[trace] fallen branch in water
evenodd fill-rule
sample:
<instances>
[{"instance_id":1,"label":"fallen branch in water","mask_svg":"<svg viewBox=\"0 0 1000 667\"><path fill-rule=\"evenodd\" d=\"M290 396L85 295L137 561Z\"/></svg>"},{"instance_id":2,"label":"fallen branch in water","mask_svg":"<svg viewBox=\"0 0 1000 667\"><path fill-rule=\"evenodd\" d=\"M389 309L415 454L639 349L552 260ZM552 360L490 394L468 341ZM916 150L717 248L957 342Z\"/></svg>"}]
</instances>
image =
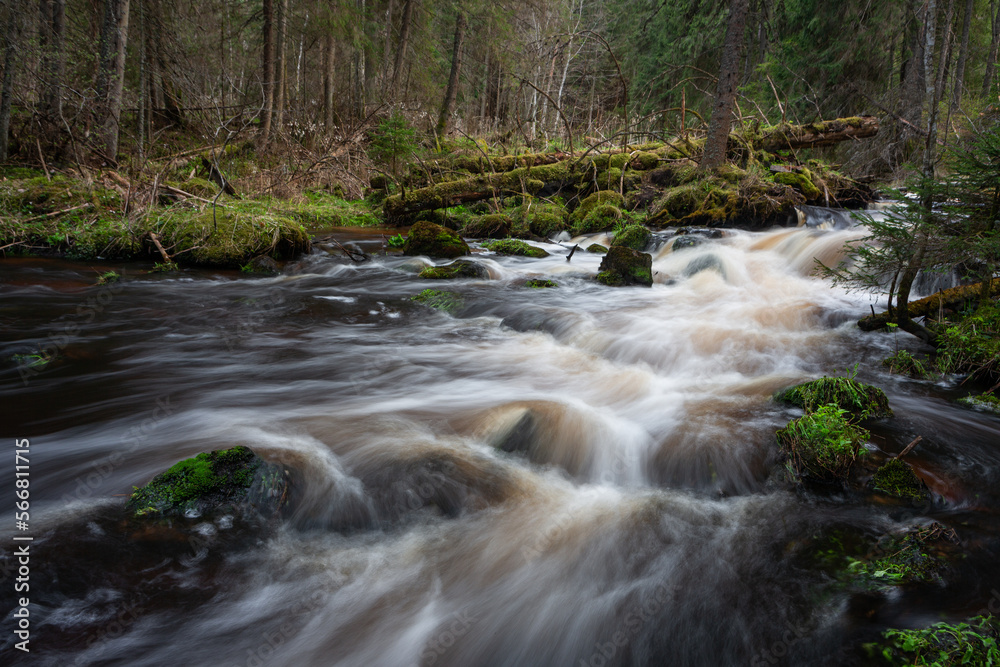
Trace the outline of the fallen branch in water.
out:
<instances>
[{"instance_id":1,"label":"fallen branch in water","mask_svg":"<svg viewBox=\"0 0 1000 667\"><path fill-rule=\"evenodd\" d=\"M946 308L953 308L964 305L968 301L974 301L979 299L982 289L982 283L976 283L942 290L933 295L908 303L907 308L910 318L931 316ZM877 315L867 316L858 321L858 327L864 331L873 331L887 327L887 323L897 320L895 309ZM991 287L991 294L1000 294L1000 278L993 280Z\"/></svg>"}]
</instances>

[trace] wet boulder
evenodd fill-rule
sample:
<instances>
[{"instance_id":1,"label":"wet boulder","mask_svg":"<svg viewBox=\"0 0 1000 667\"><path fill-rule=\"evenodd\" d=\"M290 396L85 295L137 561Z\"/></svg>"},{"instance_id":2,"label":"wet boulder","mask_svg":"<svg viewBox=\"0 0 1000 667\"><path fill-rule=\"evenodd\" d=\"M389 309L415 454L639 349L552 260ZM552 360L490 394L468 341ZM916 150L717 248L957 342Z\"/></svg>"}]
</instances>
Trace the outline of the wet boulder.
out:
<instances>
[{"instance_id":1,"label":"wet boulder","mask_svg":"<svg viewBox=\"0 0 1000 667\"><path fill-rule=\"evenodd\" d=\"M631 224L622 228L615 234L611 245L628 247L640 251L645 249L650 243L652 236L649 230L643 226L638 224Z\"/></svg>"},{"instance_id":2,"label":"wet boulder","mask_svg":"<svg viewBox=\"0 0 1000 667\"><path fill-rule=\"evenodd\" d=\"M543 249L531 245L523 241L508 238L484 243L483 247L500 255L518 256L522 256L534 258L543 258L549 256L549 253Z\"/></svg>"},{"instance_id":3,"label":"wet boulder","mask_svg":"<svg viewBox=\"0 0 1000 667\"><path fill-rule=\"evenodd\" d=\"M799 384L784 390L775 395L775 400L795 405L809 412L814 411L823 406L831 404L848 411L855 420L889 417L894 416L884 392L876 387L857 382L851 378L843 377L824 377L815 380Z\"/></svg>"},{"instance_id":4,"label":"wet boulder","mask_svg":"<svg viewBox=\"0 0 1000 667\"><path fill-rule=\"evenodd\" d=\"M505 215L495 214L489 214L471 218L462 231L464 236L472 238L490 238L499 239L511 236L513 225L513 220L509 217Z\"/></svg>"},{"instance_id":5,"label":"wet boulder","mask_svg":"<svg viewBox=\"0 0 1000 667\"><path fill-rule=\"evenodd\" d=\"M442 226L430 222L422 221L412 225L403 248L403 253L410 256L421 255L438 258L454 258L469 254L469 247L458 234Z\"/></svg>"},{"instance_id":6,"label":"wet boulder","mask_svg":"<svg viewBox=\"0 0 1000 667\"><path fill-rule=\"evenodd\" d=\"M600 283L611 286L643 285L652 286L652 257L648 254L625 246L612 246L602 260L596 280Z\"/></svg>"},{"instance_id":7,"label":"wet boulder","mask_svg":"<svg viewBox=\"0 0 1000 667\"><path fill-rule=\"evenodd\" d=\"M425 268L419 273L419 277L425 279L447 279L474 278L485 279L489 278L489 272L487 268L480 263L468 260L461 259L442 266L434 266Z\"/></svg>"},{"instance_id":8,"label":"wet boulder","mask_svg":"<svg viewBox=\"0 0 1000 667\"><path fill-rule=\"evenodd\" d=\"M134 518L157 517L196 517L235 513L243 515L273 516L287 503L290 483L289 474L282 466L266 462L246 446L237 446L229 449L209 452L181 461L133 492L126 504L126 509Z\"/></svg>"},{"instance_id":9,"label":"wet boulder","mask_svg":"<svg viewBox=\"0 0 1000 667\"><path fill-rule=\"evenodd\" d=\"M888 461L877 470L873 476L870 483L872 489L879 493L901 499L922 502L929 497L928 489L921 479L916 475L911 466L897 458L893 458Z\"/></svg>"}]
</instances>

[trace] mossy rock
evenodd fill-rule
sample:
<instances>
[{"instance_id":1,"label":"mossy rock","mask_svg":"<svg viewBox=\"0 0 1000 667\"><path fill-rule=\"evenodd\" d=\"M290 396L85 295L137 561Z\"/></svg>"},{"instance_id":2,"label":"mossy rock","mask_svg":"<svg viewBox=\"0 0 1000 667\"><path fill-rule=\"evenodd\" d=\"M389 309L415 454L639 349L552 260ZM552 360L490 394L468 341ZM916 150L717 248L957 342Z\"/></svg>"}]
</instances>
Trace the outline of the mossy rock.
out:
<instances>
[{"instance_id":1,"label":"mossy rock","mask_svg":"<svg viewBox=\"0 0 1000 667\"><path fill-rule=\"evenodd\" d=\"M831 404L848 411L857 420L892 417L893 413L884 392L876 387L857 382L851 378L839 377L824 377L819 379L799 384L775 394L775 400L799 406L807 412L812 412L823 406Z\"/></svg>"},{"instance_id":2,"label":"mossy rock","mask_svg":"<svg viewBox=\"0 0 1000 667\"><path fill-rule=\"evenodd\" d=\"M872 477L870 484L875 491L894 497L907 500L922 501L928 499L928 491L925 485L914 472L911 466L897 458L892 458L879 468Z\"/></svg>"},{"instance_id":3,"label":"mossy rock","mask_svg":"<svg viewBox=\"0 0 1000 667\"><path fill-rule=\"evenodd\" d=\"M717 177L709 177L703 179L689 182L668 189L660 199L652 206L649 224L656 226L680 224L711 226L721 224L736 216L739 205L739 196L734 186Z\"/></svg>"},{"instance_id":4,"label":"mossy rock","mask_svg":"<svg viewBox=\"0 0 1000 667\"><path fill-rule=\"evenodd\" d=\"M510 237L514 221L509 216L500 214L490 214L471 218L462 230L463 236L473 238L491 238L498 239Z\"/></svg>"},{"instance_id":5,"label":"mossy rock","mask_svg":"<svg viewBox=\"0 0 1000 667\"><path fill-rule=\"evenodd\" d=\"M623 217L622 211L616 206L609 204L603 204L595 207L579 222L574 226L573 231L574 235L588 234L612 229Z\"/></svg>"},{"instance_id":6,"label":"mossy rock","mask_svg":"<svg viewBox=\"0 0 1000 667\"><path fill-rule=\"evenodd\" d=\"M602 172L595 177L594 181L597 187L601 189L600 191L618 191L622 186L622 181L623 173L621 169L615 168L611 168ZM624 198L621 205L624 206Z\"/></svg>"},{"instance_id":7,"label":"mossy rock","mask_svg":"<svg viewBox=\"0 0 1000 667\"><path fill-rule=\"evenodd\" d=\"M179 189L199 197L206 198L214 198L218 192L218 188L210 181L203 178L193 177L178 185Z\"/></svg>"},{"instance_id":8,"label":"mossy rock","mask_svg":"<svg viewBox=\"0 0 1000 667\"><path fill-rule=\"evenodd\" d=\"M958 399L957 403L970 407L992 413L1000 414L1000 398L990 394L983 394L981 395L972 395Z\"/></svg>"},{"instance_id":9,"label":"mossy rock","mask_svg":"<svg viewBox=\"0 0 1000 667\"><path fill-rule=\"evenodd\" d=\"M530 279L525 283L525 287L537 289L546 288L553 288L558 287L558 284L551 280L543 279Z\"/></svg>"},{"instance_id":10,"label":"mossy rock","mask_svg":"<svg viewBox=\"0 0 1000 667\"><path fill-rule=\"evenodd\" d=\"M469 260L460 259L448 264L441 266L428 267L424 269L419 273L419 277L423 279L448 279L471 278L481 279L489 278L489 272L482 264Z\"/></svg>"},{"instance_id":11,"label":"mossy rock","mask_svg":"<svg viewBox=\"0 0 1000 667\"><path fill-rule=\"evenodd\" d=\"M602 260L596 280L603 284L611 286L622 286L633 285L652 286L652 257L648 254L625 246L612 246Z\"/></svg>"},{"instance_id":12,"label":"mossy rock","mask_svg":"<svg viewBox=\"0 0 1000 667\"><path fill-rule=\"evenodd\" d=\"M671 249L674 252L697 247L703 244L705 240L700 237L689 235L682 235L674 238Z\"/></svg>"},{"instance_id":13,"label":"mossy rock","mask_svg":"<svg viewBox=\"0 0 1000 667\"><path fill-rule=\"evenodd\" d=\"M630 162L630 167L640 171L648 171L658 167L660 160L659 156L655 153L646 151L643 151L634 156Z\"/></svg>"},{"instance_id":14,"label":"mossy rock","mask_svg":"<svg viewBox=\"0 0 1000 667\"><path fill-rule=\"evenodd\" d=\"M278 264L270 257L263 255L252 258L249 263L241 267L241 272L266 275L274 275L280 272Z\"/></svg>"},{"instance_id":15,"label":"mossy rock","mask_svg":"<svg viewBox=\"0 0 1000 667\"><path fill-rule=\"evenodd\" d=\"M599 207L604 206L610 206L620 209L624 207L624 197L616 191L606 190L601 190L590 195L581 201L579 206L574 210L571 216L571 222L578 223L582 221L593 211Z\"/></svg>"},{"instance_id":16,"label":"mossy rock","mask_svg":"<svg viewBox=\"0 0 1000 667\"><path fill-rule=\"evenodd\" d=\"M456 233L442 226L424 221L412 225L403 248L403 254L412 256L421 255L437 258L454 258L469 254L470 250L465 241Z\"/></svg>"},{"instance_id":17,"label":"mossy rock","mask_svg":"<svg viewBox=\"0 0 1000 667\"><path fill-rule=\"evenodd\" d=\"M620 172L629 162L631 158L629 154L625 153L617 153L609 156L608 167L610 169L616 169Z\"/></svg>"},{"instance_id":18,"label":"mossy rock","mask_svg":"<svg viewBox=\"0 0 1000 667\"><path fill-rule=\"evenodd\" d=\"M202 453L178 463L133 492L126 504L126 508L135 518L156 516L196 518L201 515L233 511L251 511L264 515L272 515L283 507L288 497L289 483L282 466L266 463L248 447L239 446L229 449Z\"/></svg>"},{"instance_id":19,"label":"mossy rock","mask_svg":"<svg viewBox=\"0 0 1000 667\"><path fill-rule=\"evenodd\" d=\"M811 172L807 169L803 169L801 173L795 172L779 172L774 175L773 180L777 183L794 188L805 196L807 200L817 200L822 194L813 182L811 176Z\"/></svg>"},{"instance_id":20,"label":"mossy rock","mask_svg":"<svg viewBox=\"0 0 1000 667\"><path fill-rule=\"evenodd\" d=\"M57 175L50 181L43 176L24 180L7 181L0 183L0 211L9 214L22 214L36 215L52 213L76 206L91 204L89 213L122 209L122 198L116 191L96 186L89 185L79 180Z\"/></svg>"},{"instance_id":21,"label":"mossy rock","mask_svg":"<svg viewBox=\"0 0 1000 667\"><path fill-rule=\"evenodd\" d=\"M461 310L464 306L464 298L459 294L454 292L437 290L427 289L412 297L411 300L432 308L453 314Z\"/></svg>"},{"instance_id":22,"label":"mossy rock","mask_svg":"<svg viewBox=\"0 0 1000 667\"><path fill-rule=\"evenodd\" d=\"M515 228L519 221L527 225L528 234L543 238L548 238L566 229L566 223L567 213L562 206L543 202L535 202L528 204L522 204L510 210L509 214L515 221ZM526 237L513 233L510 235L520 238Z\"/></svg>"},{"instance_id":23,"label":"mossy rock","mask_svg":"<svg viewBox=\"0 0 1000 667\"><path fill-rule=\"evenodd\" d=\"M638 224L630 224L620 229L615 235L611 245L612 247L619 246L623 246L635 249L641 251L645 249L650 243L652 236L651 232L643 226Z\"/></svg>"},{"instance_id":24,"label":"mossy rock","mask_svg":"<svg viewBox=\"0 0 1000 667\"><path fill-rule=\"evenodd\" d=\"M172 248L172 253L184 264L240 268L256 256L265 255L278 259L291 259L310 250L311 242L302 225L287 217L260 211L247 211L234 208L215 208L207 207L201 211L175 208L164 213L155 223L153 230L159 234L163 245ZM146 248L149 253L156 253L151 244Z\"/></svg>"},{"instance_id":25,"label":"mossy rock","mask_svg":"<svg viewBox=\"0 0 1000 667\"><path fill-rule=\"evenodd\" d=\"M543 249L531 245L523 241L510 238L491 241L483 244L483 247L492 251L499 255L522 256L534 258L543 258L549 256L549 253Z\"/></svg>"},{"instance_id":26,"label":"mossy rock","mask_svg":"<svg viewBox=\"0 0 1000 667\"><path fill-rule=\"evenodd\" d=\"M608 252L608 248L602 245L594 243L590 245L585 249L587 253L600 254L605 254Z\"/></svg>"},{"instance_id":27,"label":"mossy rock","mask_svg":"<svg viewBox=\"0 0 1000 667\"><path fill-rule=\"evenodd\" d=\"M866 451L862 447L869 434L866 430L851 423L847 418L847 411L828 403L797 419L792 420L786 427L776 432L776 438L784 453L788 456L790 467L797 476L813 478L824 481L845 481L855 460Z\"/></svg>"}]
</instances>

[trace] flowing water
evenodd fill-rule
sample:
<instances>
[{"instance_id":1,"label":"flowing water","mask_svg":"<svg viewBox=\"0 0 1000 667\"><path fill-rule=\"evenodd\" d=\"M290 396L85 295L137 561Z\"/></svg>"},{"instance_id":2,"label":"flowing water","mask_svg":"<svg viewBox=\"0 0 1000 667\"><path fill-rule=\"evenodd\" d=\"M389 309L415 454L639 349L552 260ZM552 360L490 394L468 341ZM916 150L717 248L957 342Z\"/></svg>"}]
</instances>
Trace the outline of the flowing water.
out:
<instances>
[{"instance_id":1,"label":"flowing water","mask_svg":"<svg viewBox=\"0 0 1000 667\"><path fill-rule=\"evenodd\" d=\"M318 250L271 279L220 271L145 274L143 265L125 265L121 284L93 287L98 267L63 260L7 259L0 262L0 357L36 353L51 361L36 368L5 361L0 379L8 463L0 472L5 497L12 505L14 437L31 439L31 655L16 652L8 614L0 647L5 665L663 665L852 664L882 629L967 617L990 603L1000 583L995 561L999 551L1000 420L951 403L964 390L951 381L917 382L884 375L878 363L896 347L917 344L888 334L862 334L853 323L870 310L870 298L835 288L813 274L814 258L836 264L844 241L861 237L859 230L801 228L754 233L734 231L683 249L667 236L657 240L654 287L609 289L593 282L601 257L542 243L554 255L540 261L478 253L490 280L426 281L415 275L427 259L381 256L360 265ZM872 457L898 452L917 434L925 439L910 459L935 492L936 502L915 512L859 494L811 495L781 484L774 432L799 413L769 400L773 392L794 382L855 367L860 378L884 386L897 415L874 429ZM296 495L290 515L263 530L248 530L227 517L195 526L194 534L128 531L119 520L125 494L182 458L242 443L294 472ZM811 539L837 529L876 536L932 519L956 528L968 556L944 584L866 596L846 592L808 555ZM426 288L454 290L464 302L452 315L409 300ZM5 539L0 600L13 609L12 541ZM379 233L338 230L336 238L376 253ZM555 289L527 289L526 278L554 279Z\"/></svg>"}]
</instances>

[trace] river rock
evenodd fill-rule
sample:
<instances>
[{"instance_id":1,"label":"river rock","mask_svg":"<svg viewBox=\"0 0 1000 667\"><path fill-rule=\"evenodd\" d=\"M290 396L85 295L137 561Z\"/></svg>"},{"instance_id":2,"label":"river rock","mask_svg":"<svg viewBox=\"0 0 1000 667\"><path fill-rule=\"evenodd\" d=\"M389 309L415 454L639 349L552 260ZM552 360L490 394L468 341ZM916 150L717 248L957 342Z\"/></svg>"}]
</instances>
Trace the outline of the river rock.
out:
<instances>
[{"instance_id":1,"label":"river rock","mask_svg":"<svg viewBox=\"0 0 1000 667\"><path fill-rule=\"evenodd\" d=\"M611 286L641 285L652 286L652 256L634 249L622 246L612 246L602 260L596 280L603 284Z\"/></svg>"},{"instance_id":2,"label":"river rock","mask_svg":"<svg viewBox=\"0 0 1000 667\"><path fill-rule=\"evenodd\" d=\"M453 258L469 254L470 248L458 234L442 226L430 222L422 221L412 225L403 248L403 254L408 255L423 255L438 258Z\"/></svg>"},{"instance_id":3,"label":"river rock","mask_svg":"<svg viewBox=\"0 0 1000 667\"><path fill-rule=\"evenodd\" d=\"M468 260L461 259L445 265L428 267L420 272L419 277L425 279L445 279L472 278L489 279L489 270L480 263Z\"/></svg>"},{"instance_id":4,"label":"river rock","mask_svg":"<svg viewBox=\"0 0 1000 667\"><path fill-rule=\"evenodd\" d=\"M289 487L289 476L282 466L265 462L250 449L244 446L237 446L229 449L209 452L181 461L133 492L126 504L126 510L136 518L153 517L181 517L194 518L225 513L254 514L269 516L276 514L287 502Z\"/></svg>"}]
</instances>

